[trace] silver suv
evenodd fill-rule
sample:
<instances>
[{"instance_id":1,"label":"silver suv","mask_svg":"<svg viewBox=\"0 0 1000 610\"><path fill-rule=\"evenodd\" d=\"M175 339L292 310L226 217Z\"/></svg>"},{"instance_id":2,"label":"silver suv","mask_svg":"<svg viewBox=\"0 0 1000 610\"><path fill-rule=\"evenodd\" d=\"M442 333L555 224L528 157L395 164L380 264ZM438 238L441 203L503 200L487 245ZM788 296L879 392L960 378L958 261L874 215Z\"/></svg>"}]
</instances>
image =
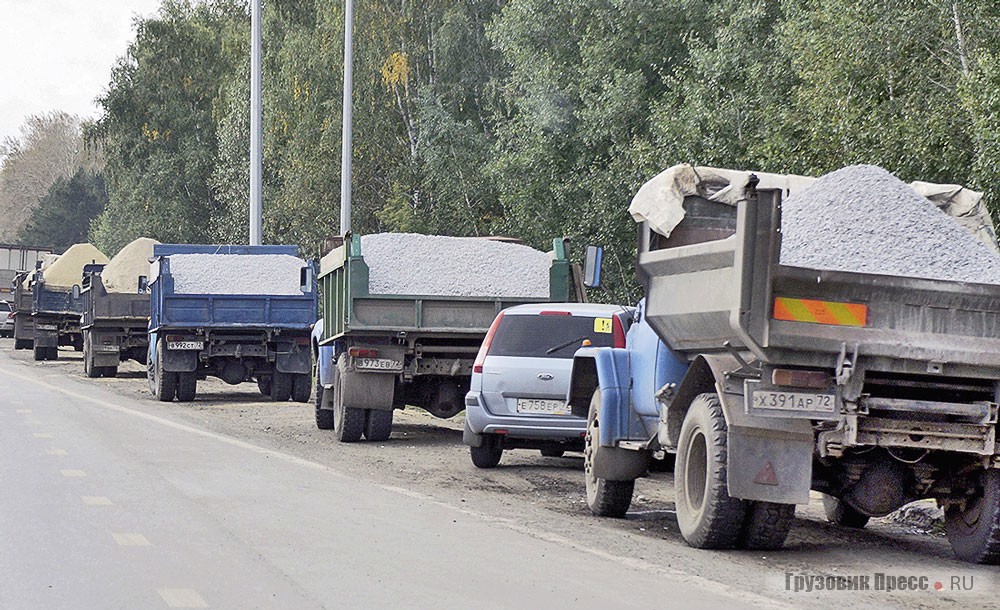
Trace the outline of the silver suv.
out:
<instances>
[{"instance_id":1,"label":"silver suv","mask_svg":"<svg viewBox=\"0 0 1000 610\"><path fill-rule=\"evenodd\" d=\"M615 305L576 303L546 303L515 306L501 312L494 321L482 345L474 365L470 391L465 397L466 416L463 440L469 446L473 463L479 468L491 468L499 463L504 450L518 448L539 449L543 456L558 457L568 450L582 451L587 419L571 415L566 402L574 353L583 345L615 347L625 347L625 334L632 319L633 309Z\"/></svg>"},{"instance_id":2,"label":"silver suv","mask_svg":"<svg viewBox=\"0 0 1000 610\"><path fill-rule=\"evenodd\" d=\"M0 300L0 336L12 337L14 332L14 315L12 306L9 302Z\"/></svg>"}]
</instances>

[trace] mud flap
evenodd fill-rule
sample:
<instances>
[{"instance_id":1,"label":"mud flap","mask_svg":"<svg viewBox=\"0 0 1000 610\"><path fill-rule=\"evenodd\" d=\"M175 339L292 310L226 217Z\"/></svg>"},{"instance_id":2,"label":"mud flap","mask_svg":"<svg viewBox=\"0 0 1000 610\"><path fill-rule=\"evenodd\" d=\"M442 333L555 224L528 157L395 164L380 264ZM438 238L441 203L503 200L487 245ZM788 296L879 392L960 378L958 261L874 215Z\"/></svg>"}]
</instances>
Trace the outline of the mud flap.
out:
<instances>
[{"instance_id":1,"label":"mud flap","mask_svg":"<svg viewBox=\"0 0 1000 610\"><path fill-rule=\"evenodd\" d=\"M593 458L593 473L596 478L614 481L631 481L644 475L648 470L650 455L648 451L631 450L613 447L598 446L594 447L595 454Z\"/></svg>"},{"instance_id":2,"label":"mud flap","mask_svg":"<svg viewBox=\"0 0 1000 610\"><path fill-rule=\"evenodd\" d=\"M162 354L163 364L163 370L170 372L191 372L197 369L199 351L193 350L172 350L164 349Z\"/></svg>"},{"instance_id":3,"label":"mud flap","mask_svg":"<svg viewBox=\"0 0 1000 610\"><path fill-rule=\"evenodd\" d=\"M808 504L811 481L812 458L814 445L812 431L807 427L803 432L729 425L727 438L728 448L727 479L729 495L741 499L789 504Z\"/></svg>"},{"instance_id":4,"label":"mud flap","mask_svg":"<svg viewBox=\"0 0 1000 610\"><path fill-rule=\"evenodd\" d=\"M302 374L308 374L312 372L311 352L307 347L302 347L293 344L288 350L279 349L275 356L275 366L278 371L283 373Z\"/></svg>"},{"instance_id":5,"label":"mud flap","mask_svg":"<svg viewBox=\"0 0 1000 610\"><path fill-rule=\"evenodd\" d=\"M392 410L396 373L378 373L360 372L350 369L342 369L342 381L343 403L347 407L359 409L371 409Z\"/></svg>"}]
</instances>

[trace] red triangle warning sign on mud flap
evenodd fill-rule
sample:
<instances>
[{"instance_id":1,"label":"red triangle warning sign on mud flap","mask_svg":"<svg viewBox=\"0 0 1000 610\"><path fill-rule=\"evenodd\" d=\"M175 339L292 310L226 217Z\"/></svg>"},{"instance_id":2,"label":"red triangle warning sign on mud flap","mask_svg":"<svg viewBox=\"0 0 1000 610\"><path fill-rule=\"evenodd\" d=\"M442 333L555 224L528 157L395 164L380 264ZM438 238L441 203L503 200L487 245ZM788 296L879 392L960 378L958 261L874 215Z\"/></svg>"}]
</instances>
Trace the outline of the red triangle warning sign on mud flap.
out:
<instances>
[{"instance_id":1,"label":"red triangle warning sign on mud flap","mask_svg":"<svg viewBox=\"0 0 1000 610\"><path fill-rule=\"evenodd\" d=\"M756 484L777 486L779 484L771 462L767 462L763 468L759 471L754 480Z\"/></svg>"}]
</instances>

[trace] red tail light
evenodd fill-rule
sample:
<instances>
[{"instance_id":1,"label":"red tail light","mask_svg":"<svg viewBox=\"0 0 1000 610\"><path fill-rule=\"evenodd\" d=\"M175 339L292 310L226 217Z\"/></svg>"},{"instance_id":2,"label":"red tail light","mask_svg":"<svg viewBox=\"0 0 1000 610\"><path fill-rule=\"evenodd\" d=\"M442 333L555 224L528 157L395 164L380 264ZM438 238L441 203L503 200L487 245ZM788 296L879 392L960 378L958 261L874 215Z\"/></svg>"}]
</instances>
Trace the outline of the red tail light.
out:
<instances>
[{"instance_id":1,"label":"red tail light","mask_svg":"<svg viewBox=\"0 0 1000 610\"><path fill-rule=\"evenodd\" d=\"M348 353L351 357L370 358L378 358L378 349L352 347L348 349Z\"/></svg>"},{"instance_id":2,"label":"red tail light","mask_svg":"<svg viewBox=\"0 0 1000 610\"><path fill-rule=\"evenodd\" d=\"M539 312L539 315L554 315L567 316L571 316L572 314L571 312L563 311L557 311L547 310Z\"/></svg>"},{"instance_id":3,"label":"red tail light","mask_svg":"<svg viewBox=\"0 0 1000 610\"><path fill-rule=\"evenodd\" d=\"M622 348L626 347L625 334L623 326L620 317L614 314L613 319L613 326L612 330L613 334L613 347L618 348Z\"/></svg>"},{"instance_id":4,"label":"red tail light","mask_svg":"<svg viewBox=\"0 0 1000 610\"><path fill-rule=\"evenodd\" d=\"M484 362L497 329L503 317L502 311L495 319L491 325L478 353L475 360L473 370L474 373L482 373Z\"/></svg>"}]
</instances>

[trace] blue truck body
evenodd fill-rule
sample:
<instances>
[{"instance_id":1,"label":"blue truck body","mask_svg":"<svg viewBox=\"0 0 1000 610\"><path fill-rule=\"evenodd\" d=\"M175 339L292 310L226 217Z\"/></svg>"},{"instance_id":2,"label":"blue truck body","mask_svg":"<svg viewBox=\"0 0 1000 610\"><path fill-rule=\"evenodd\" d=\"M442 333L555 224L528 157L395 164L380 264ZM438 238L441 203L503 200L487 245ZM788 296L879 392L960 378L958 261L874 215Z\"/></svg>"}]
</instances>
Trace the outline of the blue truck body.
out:
<instances>
[{"instance_id":1,"label":"blue truck body","mask_svg":"<svg viewBox=\"0 0 1000 610\"><path fill-rule=\"evenodd\" d=\"M194 392L190 389L197 379L213 375L233 385L246 381L256 381L261 392L277 400L308 401L311 390L311 355L308 337L317 317L316 265L309 260L301 270L302 294L186 294L177 292L170 268L171 256L186 254L209 254L250 256L271 255L299 256L297 246L196 245L154 244L148 288L150 295L148 373L151 390L160 400L171 400L174 394L181 400L192 400Z\"/></svg>"}]
</instances>

